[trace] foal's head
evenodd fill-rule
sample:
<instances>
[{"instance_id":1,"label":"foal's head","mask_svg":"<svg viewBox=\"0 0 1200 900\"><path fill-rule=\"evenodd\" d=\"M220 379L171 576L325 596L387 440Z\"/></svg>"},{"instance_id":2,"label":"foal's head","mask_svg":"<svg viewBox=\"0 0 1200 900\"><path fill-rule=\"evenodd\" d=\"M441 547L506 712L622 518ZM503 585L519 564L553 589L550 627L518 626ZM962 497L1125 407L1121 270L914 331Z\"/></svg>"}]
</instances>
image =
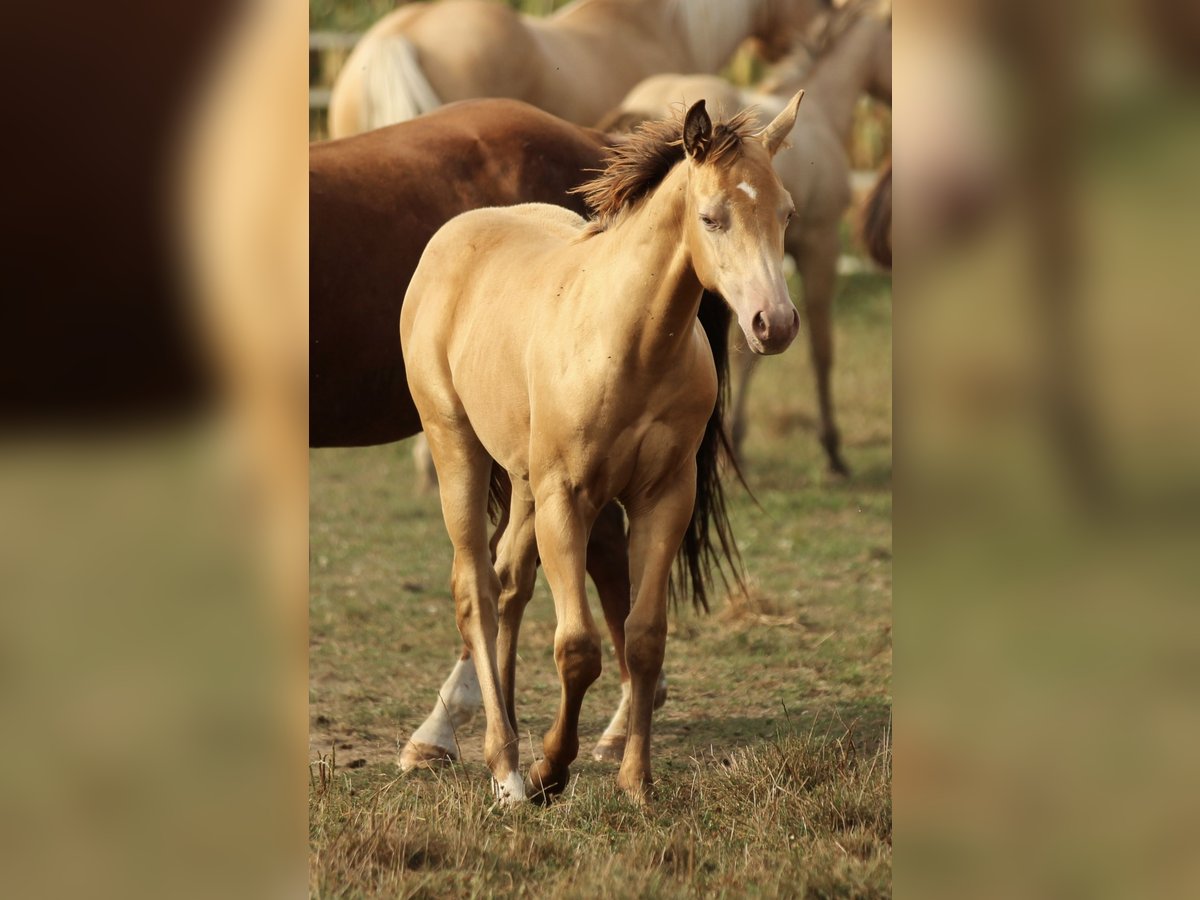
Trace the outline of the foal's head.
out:
<instances>
[{"instance_id":1,"label":"foal's head","mask_svg":"<svg viewBox=\"0 0 1200 900\"><path fill-rule=\"evenodd\" d=\"M770 163L795 123L798 106L804 91L799 91L775 120L760 132L733 134L719 126L716 135L702 100L691 106L684 117L683 144L689 169L683 234L698 278L705 288L721 295L732 308L752 350L762 355L783 352L799 331L799 315L790 298L782 267L784 231L795 212L792 200Z\"/></svg>"}]
</instances>

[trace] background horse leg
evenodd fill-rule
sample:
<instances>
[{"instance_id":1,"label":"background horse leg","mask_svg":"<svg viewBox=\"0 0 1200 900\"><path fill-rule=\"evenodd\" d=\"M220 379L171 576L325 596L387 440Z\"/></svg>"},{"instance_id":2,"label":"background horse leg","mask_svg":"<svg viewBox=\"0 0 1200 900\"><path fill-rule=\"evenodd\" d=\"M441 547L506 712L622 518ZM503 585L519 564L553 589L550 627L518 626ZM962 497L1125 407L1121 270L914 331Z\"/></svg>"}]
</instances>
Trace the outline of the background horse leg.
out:
<instances>
[{"instance_id":1,"label":"background horse leg","mask_svg":"<svg viewBox=\"0 0 1200 900\"><path fill-rule=\"evenodd\" d=\"M620 671L622 694L619 705L609 724L593 750L593 758L599 761L619 762L623 756L628 725L630 685L625 649L625 624L631 605L628 546L623 513L615 502L604 506L592 529L587 551L587 571L596 586L603 612L612 640ZM660 673L654 700L655 710L662 706L667 696L667 684L665 674Z\"/></svg>"},{"instance_id":2,"label":"background horse leg","mask_svg":"<svg viewBox=\"0 0 1200 900\"><path fill-rule=\"evenodd\" d=\"M536 538L543 565L553 596L557 621L555 636L554 655L562 687L559 711L555 721L543 739L544 757L530 768L527 785L533 799L543 801L565 789L569 776L569 765L578 755L578 722L580 709L586 690L598 677L602 668L600 638L589 609L585 583L585 561L588 531L591 524L575 492L555 485L549 490L537 490Z\"/></svg>"},{"instance_id":3,"label":"background horse leg","mask_svg":"<svg viewBox=\"0 0 1200 900\"><path fill-rule=\"evenodd\" d=\"M795 247L790 247L803 281L805 313L817 390L820 420L819 439L826 454L830 471L841 476L849 475L849 470L840 453L840 436L835 422L831 389L833 358L832 308L837 282L837 260L841 248L836 224L833 228L803 229Z\"/></svg>"},{"instance_id":4,"label":"background horse leg","mask_svg":"<svg viewBox=\"0 0 1200 900\"><path fill-rule=\"evenodd\" d=\"M738 374L738 385L734 396L731 416L730 433L735 458L740 466L743 460L743 447L747 426L748 390L751 378L757 367L760 357L751 351L746 343L744 334L739 326L732 329L731 339L730 356L734 360Z\"/></svg>"},{"instance_id":5,"label":"background horse leg","mask_svg":"<svg viewBox=\"0 0 1200 900\"><path fill-rule=\"evenodd\" d=\"M519 775L519 747L500 690L496 656L498 595L500 587L489 550L487 504L492 461L460 411L449 416L439 409L438 419L458 423L425 430L440 477L442 511L454 552L451 586L460 634L471 649L488 724L484 744L485 761L492 773L496 795L505 804L525 799L525 790Z\"/></svg>"},{"instance_id":6,"label":"background horse leg","mask_svg":"<svg viewBox=\"0 0 1200 900\"><path fill-rule=\"evenodd\" d=\"M617 781L618 785L636 800L644 800L651 783L650 740L653 699L665 652L667 625L667 594L669 575L690 520L695 501L696 467L693 459L658 497L644 498L630 509L629 551L634 600L626 625L626 652L631 678L629 734Z\"/></svg>"}]
</instances>

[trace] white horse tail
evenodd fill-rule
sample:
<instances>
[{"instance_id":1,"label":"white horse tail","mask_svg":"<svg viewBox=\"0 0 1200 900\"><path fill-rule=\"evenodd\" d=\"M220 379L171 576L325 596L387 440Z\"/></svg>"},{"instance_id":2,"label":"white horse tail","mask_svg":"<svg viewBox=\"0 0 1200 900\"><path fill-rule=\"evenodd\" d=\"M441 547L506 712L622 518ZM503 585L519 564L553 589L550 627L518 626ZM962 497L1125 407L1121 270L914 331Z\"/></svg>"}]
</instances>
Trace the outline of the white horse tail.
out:
<instances>
[{"instance_id":1,"label":"white horse tail","mask_svg":"<svg viewBox=\"0 0 1200 900\"><path fill-rule=\"evenodd\" d=\"M395 35L383 38L375 44L365 64L363 83L364 98L363 121L366 131L410 119L443 105L420 66L416 47L404 37Z\"/></svg>"}]
</instances>

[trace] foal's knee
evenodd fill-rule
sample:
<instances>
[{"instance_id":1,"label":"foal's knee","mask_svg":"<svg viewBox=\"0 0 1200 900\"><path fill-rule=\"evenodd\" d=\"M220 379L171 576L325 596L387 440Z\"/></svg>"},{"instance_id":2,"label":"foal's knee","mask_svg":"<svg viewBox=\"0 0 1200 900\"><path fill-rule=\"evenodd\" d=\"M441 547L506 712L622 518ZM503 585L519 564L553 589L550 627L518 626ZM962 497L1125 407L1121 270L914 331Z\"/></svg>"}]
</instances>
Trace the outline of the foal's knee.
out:
<instances>
[{"instance_id":1,"label":"foal's knee","mask_svg":"<svg viewBox=\"0 0 1200 900\"><path fill-rule=\"evenodd\" d=\"M456 556L451 575L451 592L455 602L456 619L460 632L469 645L471 640L469 636L475 627L482 627L486 637L494 641L496 626L496 606L500 588L499 580L490 564L482 568Z\"/></svg>"},{"instance_id":2,"label":"foal's knee","mask_svg":"<svg viewBox=\"0 0 1200 900\"><path fill-rule=\"evenodd\" d=\"M580 633L564 636L556 640L554 653L557 666L563 680L569 684L589 686L599 677L602 667L601 647L598 635L590 633Z\"/></svg>"}]
</instances>

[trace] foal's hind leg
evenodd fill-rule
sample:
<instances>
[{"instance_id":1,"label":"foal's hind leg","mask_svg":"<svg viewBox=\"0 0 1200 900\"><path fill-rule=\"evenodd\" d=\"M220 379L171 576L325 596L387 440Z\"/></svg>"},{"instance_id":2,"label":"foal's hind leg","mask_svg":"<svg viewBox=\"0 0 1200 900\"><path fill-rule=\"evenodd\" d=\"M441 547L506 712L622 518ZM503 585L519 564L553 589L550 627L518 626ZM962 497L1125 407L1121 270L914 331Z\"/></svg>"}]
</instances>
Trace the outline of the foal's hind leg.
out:
<instances>
[{"instance_id":1,"label":"foal's hind leg","mask_svg":"<svg viewBox=\"0 0 1200 900\"><path fill-rule=\"evenodd\" d=\"M515 732L517 727L515 707L515 678L519 630L525 609L533 593L537 567L537 548L534 523L534 501L527 481L513 480L507 524L500 537L496 552L496 570L500 581L499 624L497 647L500 680L510 724Z\"/></svg>"},{"instance_id":2,"label":"foal's hind leg","mask_svg":"<svg viewBox=\"0 0 1200 900\"><path fill-rule=\"evenodd\" d=\"M453 423L425 429L440 479L443 516L455 552L451 582L459 631L471 650L487 720L484 748L485 760L493 775L495 789L501 802L516 802L526 798L519 774L517 737L511 725L500 689L496 655L499 580L492 564L487 531L487 499L492 462L460 410L448 416L441 409L437 416L422 417Z\"/></svg>"},{"instance_id":3,"label":"foal's hind leg","mask_svg":"<svg viewBox=\"0 0 1200 900\"><path fill-rule=\"evenodd\" d=\"M833 341L832 308L836 288L839 239L836 226L832 228L809 229L802 233L794 253L804 286L804 306L808 328L812 362L816 381L820 418L820 441L826 453L830 471L838 475L849 475L849 469L841 455L840 436L835 420L831 385L834 354Z\"/></svg>"},{"instance_id":4,"label":"foal's hind leg","mask_svg":"<svg viewBox=\"0 0 1200 900\"><path fill-rule=\"evenodd\" d=\"M596 587L619 665L622 691L620 703L609 724L593 750L595 760L619 762L623 755L628 728L630 677L625 655L625 622L630 611L631 599L628 546L623 514L617 503L610 503L603 508L592 528L588 545L586 569ZM667 687L665 675L660 675L655 695L654 709L658 708L666 701Z\"/></svg>"},{"instance_id":5,"label":"foal's hind leg","mask_svg":"<svg viewBox=\"0 0 1200 900\"><path fill-rule=\"evenodd\" d=\"M398 764L404 773L419 767L433 767L458 761L459 755L457 732L472 720L483 703L469 645L464 644L460 656L438 692L437 699L429 715L413 733L401 751ZM501 516L489 545L492 558L507 527L509 513L507 479L502 477L500 481ZM429 453L428 443L424 449Z\"/></svg>"}]
</instances>

